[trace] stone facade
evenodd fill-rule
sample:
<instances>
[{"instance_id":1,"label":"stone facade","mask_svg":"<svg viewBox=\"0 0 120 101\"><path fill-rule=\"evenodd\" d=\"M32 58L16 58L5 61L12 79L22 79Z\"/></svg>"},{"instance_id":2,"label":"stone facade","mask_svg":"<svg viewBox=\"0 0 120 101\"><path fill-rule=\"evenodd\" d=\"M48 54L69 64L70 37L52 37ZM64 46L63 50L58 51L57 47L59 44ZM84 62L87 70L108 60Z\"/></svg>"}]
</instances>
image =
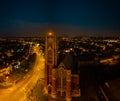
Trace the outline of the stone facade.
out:
<instances>
[{"instance_id":1,"label":"stone facade","mask_svg":"<svg viewBox=\"0 0 120 101\"><path fill-rule=\"evenodd\" d=\"M61 64L57 64L57 52L56 39L55 34L51 33L48 33L46 36L45 57L45 90L46 94L52 95L50 96L54 99L58 99L56 98L60 97L64 99L66 99L66 101L71 101L72 97L79 97L80 95L79 78L79 77L78 73L74 74L72 74L72 69L70 68L74 68L71 64L73 61L64 60L59 63ZM71 58L70 56L68 59Z\"/></svg>"}]
</instances>

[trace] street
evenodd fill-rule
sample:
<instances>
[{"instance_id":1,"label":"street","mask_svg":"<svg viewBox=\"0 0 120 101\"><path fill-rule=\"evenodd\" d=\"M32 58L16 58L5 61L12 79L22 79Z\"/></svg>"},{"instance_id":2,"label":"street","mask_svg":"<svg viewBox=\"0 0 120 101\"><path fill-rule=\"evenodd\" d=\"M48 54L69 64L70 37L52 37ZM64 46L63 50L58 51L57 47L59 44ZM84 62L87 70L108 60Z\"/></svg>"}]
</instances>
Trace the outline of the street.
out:
<instances>
[{"instance_id":1,"label":"street","mask_svg":"<svg viewBox=\"0 0 120 101\"><path fill-rule=\"evenodd\" d=\"M26 74L22 80L15 84L13 84L13 86L9 88L4 89L0 89L0 101L27 101L28 98L27 97L31 92L31 91L35 86L39 79L40 80L42 78L44 78L44 59L43 55L40 54L43 54L39 52L39 48L37 47L36 46L34 50L37 55L36 58L35 64L32 70L31 70ZM42 80L41 82L43 82Z\"/></svg>"}]
</instances>

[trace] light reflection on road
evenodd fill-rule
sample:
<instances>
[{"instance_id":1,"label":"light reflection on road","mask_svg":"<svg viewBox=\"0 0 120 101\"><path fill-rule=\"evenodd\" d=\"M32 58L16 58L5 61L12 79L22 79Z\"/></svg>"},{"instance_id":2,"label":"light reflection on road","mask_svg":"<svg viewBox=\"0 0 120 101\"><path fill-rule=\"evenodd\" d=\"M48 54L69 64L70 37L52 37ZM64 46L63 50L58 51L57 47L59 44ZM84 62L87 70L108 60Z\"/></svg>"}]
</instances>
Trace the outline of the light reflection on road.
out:
<instances>
[{"instance_id":1,"label":"light reflection on road","mask_svg":"<svg viewBox=\"0 0 120 101\"><path fill-rule=\"evenodd\" d=\"M39 52L39 47L35 47L35 50L34 50L37 55L36 54L36 59L35 64L32 71L29 71L22 80L15 84L13 84L15 85L9 88L4 89L0 89L0 101L25 101L27 100L27 96L31 91L34 87L36 85L37 81L43 78L44 78L44 66L45 68L44 63L44 58L42 54L42 53Z\"/></svg>"}]
</instances>

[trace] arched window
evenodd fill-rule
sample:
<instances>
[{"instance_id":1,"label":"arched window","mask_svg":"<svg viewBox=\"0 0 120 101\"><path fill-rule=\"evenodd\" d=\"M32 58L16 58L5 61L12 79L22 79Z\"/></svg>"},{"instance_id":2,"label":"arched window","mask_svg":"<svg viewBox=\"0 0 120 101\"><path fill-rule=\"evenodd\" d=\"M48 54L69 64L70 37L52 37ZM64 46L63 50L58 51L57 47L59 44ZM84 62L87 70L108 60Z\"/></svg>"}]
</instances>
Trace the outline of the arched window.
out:
<instances>
[{"instance_id":1,"label":"arched window","mask_svg":"<svg viewBox=\"0 0 120 101\"><path fill-rule=\"evenodd\" d=\"M66 87L66 71L63 65L60 65L57 70L58 74L57 84L58 83L57 85L58 87L57 86L59 94L62 96L64 96L64 94Z\"/></svg>"}]
</instances>

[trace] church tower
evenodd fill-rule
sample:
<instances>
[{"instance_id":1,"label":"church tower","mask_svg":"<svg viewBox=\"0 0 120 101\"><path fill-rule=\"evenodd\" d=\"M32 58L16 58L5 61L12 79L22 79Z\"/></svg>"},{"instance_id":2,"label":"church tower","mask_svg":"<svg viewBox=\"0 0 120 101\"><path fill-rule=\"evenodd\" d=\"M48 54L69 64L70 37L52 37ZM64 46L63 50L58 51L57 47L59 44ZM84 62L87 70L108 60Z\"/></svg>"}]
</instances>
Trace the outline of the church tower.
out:
<instances>
[{"instance_id":1,"label":"church tower","mask_svg":"<svg viewBox=\"0 0 120 101\"><path fill-rule=\"evenodd\" d=\"M78 71L76 65L77 62L76 61L75 57L71 54L66 54L66 55L62 61L59 61L59 64L57 64L57 44L56 35L53 33L48 33L46 34L45 45L45 85L44 90L45 94L49 95L50 99L50 101L53 101L53 98L56 101L57 99L61 99L61 101L72 101L72 98L75 97L80 97L79 79L79 76Z\"/></svg>"},{"instance_id":2,"label":"church tower","mask_svg":"<svg viewBox=\"0 0 120 101\"><path fill-rule=\"evenodd\" d=\"M57 65L57 54L56 41L56 37L54 33L48 33L46 34L45 47L45 93L49 93L50 92L51 94L52 86L52 81L53 83L52 78L52 74L53 70L52 72L53 68Z\"/></svg>"}]
</instances>

